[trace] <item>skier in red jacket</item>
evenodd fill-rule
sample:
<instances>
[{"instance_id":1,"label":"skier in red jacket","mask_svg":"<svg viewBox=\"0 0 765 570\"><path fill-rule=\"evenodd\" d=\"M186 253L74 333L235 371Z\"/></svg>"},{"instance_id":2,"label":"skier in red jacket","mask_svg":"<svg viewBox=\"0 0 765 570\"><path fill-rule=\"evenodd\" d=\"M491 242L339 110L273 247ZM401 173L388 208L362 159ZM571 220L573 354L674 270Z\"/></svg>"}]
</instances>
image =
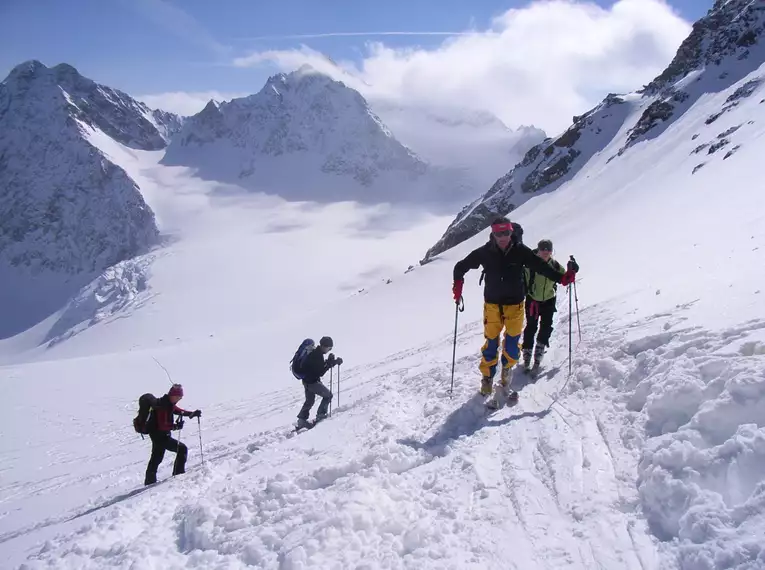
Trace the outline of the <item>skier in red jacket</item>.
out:
<instances>
[{"instance_id":1,"label":"skier in red jacket","mask_svg":"<svg viewBox=\"0 0 765 570\"><path fill-rule=\"evenodd\" d=\"M192 412L179 408L177 404L183 396L183 387L179 384L173 384L168 393L158 399L152 407L147 423L148 433L152 442L152 450L145 477L145 485L150 485L157 482L157 470L163 459L166 450L176 453L173 471L173 475L185 473L185 465L188 451L186 445L171 437L171 431L180 430L183 426L183 421L174 422L174 415L192 418L201 416L201 410L196 410Z\"/></svg>"}]
</instances>

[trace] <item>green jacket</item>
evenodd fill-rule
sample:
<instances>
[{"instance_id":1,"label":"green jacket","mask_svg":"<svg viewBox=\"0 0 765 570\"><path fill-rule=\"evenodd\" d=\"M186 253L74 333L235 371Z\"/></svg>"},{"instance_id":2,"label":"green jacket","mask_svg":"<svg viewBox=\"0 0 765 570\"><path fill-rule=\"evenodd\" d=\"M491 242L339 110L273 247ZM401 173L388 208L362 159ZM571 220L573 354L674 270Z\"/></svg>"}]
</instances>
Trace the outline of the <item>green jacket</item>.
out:
<instances>
[{"instance_id":1,"label":"green jacket","mask_svg":"<svg viewBox=\"0 0 765 570\"><path fill-rule=\"evenodd\" d=\"M536 301L543 302L555 298L557 290L557 283L538 273L526 267L525 272L525 279L527 295ZM565 268L553 258L551 257L548 263L552 268L562 274L565 273ZM537 249L533 249L534 253L537 254Z\"/></svg>"}]
</instances>

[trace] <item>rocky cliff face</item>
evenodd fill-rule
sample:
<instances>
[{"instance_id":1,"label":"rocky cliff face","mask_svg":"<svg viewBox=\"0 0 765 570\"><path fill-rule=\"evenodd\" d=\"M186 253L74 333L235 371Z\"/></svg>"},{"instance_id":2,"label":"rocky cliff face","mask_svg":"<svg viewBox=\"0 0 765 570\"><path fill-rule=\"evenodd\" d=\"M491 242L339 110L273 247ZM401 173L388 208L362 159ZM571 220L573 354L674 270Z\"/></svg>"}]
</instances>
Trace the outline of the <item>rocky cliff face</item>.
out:
<instances>
[{"instance_id":1,"label":"rocky cliff face","mask_svg":"<svg viewBox=\"0 0 765 570\"><path fill-rule=\"evenodd\" d=\"M86 139L88 130L98 129L127 146L143 149L163 148L165 141L148 109L120 92L101 86L79 75L70 65L60 65L50 69L34 61L17 66L0 85L0 259L13 266L30 270L46 269L70 274L100 270L144 250L156 241L158 234L153 215L136 185L123 170L111 162Z\"/></svg>"},{"instance_id":2,"label":"rocky cliff face","mask_svg":"<svg viewBox=\"0 0 765 570\"><path fill-rule=\"evenodd\" d=\"M549 138L529 150L520 163L504 176L495 182L488 192L463 209L447 229L444 235L425 255L424 262L468 239L488 227L494 218L506 215L539 191L552 191L574 176L595 153L601 150L611 141L622 124L628 110L623 99L615 95L609 95L599 106L582 116L574 118L574 124L560 136L554 139Z\"/></svg>"}]
</instances>

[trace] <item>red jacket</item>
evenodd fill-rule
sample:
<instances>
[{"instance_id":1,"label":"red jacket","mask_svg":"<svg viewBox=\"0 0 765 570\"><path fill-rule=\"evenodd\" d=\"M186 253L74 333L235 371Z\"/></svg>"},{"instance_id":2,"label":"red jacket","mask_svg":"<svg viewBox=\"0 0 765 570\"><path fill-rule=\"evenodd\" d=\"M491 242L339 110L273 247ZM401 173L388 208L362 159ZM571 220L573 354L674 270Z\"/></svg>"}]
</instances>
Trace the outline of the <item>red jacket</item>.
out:
<instances>
[{"instance_id":1,"label":"red jacket","mask_svg":"<svg viewBox=\"0 0 765 570\"><path fill-rule=\"evenodd\" d=\"M183 409L171 403L168 395L165 395L157 400L151 411L147 424L150 433L163 432L169 433L174 427L174 414L189 417L192 413Z\"/></svg>"}]
</instances>

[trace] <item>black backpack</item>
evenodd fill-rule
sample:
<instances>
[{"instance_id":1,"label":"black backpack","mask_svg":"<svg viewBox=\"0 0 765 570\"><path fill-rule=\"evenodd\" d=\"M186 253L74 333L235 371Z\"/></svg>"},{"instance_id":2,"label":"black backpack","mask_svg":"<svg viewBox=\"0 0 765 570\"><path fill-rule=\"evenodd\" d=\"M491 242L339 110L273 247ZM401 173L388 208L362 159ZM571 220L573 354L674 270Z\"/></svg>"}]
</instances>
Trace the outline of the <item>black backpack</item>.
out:
<instances>
[{"instance_id":1,"label":"black backpack","mask_svg":"<svg viewBox=\"0 0 765 570\"><path fill-rule=\"evenodd\" d=\"M302 380L304 379L303 366L305 360L308 356L315 348L315 343L313 339L307 338L302 341L290 362L290 369L295 378Z\"/></svg>"},{"instance_id":2,"label":"black backpack","mask_svg":"<svg viewBox=\"0 0 765 570\"><path fill-rule=\"evenodd\" d=\"M137 416L134 418L133 423L135 431L140 434L147 434L149 433L147 424L148 418L153 407L155 406L157 399L152 393L144 393L138 400L139 408Z\"/></svg>"},{"instance_id":3,"label":"black backpack","mask_svg":"<svg viewBox=\"0 0 765 570\"><path fill-rule=\"evenodd\" d=\"M516 222L512 222L513 228L513 232L511 238L511 244L523 244L523 229L521 225Z\"/></svg>"}]
</instances>

